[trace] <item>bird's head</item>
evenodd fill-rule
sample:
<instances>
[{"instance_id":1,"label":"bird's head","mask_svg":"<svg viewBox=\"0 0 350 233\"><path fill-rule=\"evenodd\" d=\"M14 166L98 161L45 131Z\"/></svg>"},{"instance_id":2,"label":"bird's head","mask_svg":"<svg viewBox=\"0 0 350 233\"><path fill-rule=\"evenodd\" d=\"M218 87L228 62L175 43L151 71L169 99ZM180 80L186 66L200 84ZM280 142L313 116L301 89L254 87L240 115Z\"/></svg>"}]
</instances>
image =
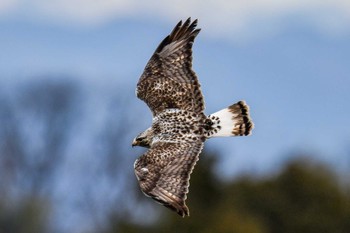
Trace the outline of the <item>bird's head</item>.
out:
<instances>
[{"instance_id":1,"label":"bird's head","mask_svg":"<svg viewBox=\"0 0 350 233\"><path fill-rule=\"evenodd\" d=\"M133 148L135 146L139 146L149 148L150 146L152 137L151 136L151 128L150 128L145 131L141 133L133 140L132 144Z\"/></svg>"}]
</instances>

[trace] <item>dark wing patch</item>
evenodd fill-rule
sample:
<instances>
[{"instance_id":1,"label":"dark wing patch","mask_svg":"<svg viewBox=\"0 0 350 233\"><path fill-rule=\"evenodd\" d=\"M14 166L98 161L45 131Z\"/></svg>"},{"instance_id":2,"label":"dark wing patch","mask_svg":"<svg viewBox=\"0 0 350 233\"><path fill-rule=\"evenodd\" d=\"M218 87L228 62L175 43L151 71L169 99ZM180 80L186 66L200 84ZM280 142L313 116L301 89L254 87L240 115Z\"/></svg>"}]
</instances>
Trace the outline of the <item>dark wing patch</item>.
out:
<instances>
[{"instance_id":1,"label":"dark wing patch","mask_svg":"<svg viewBox=\"0 0 350 233\"><path fill-rule=\"evenodd\" d=\"M204 144L200 141L197 142L189 143L157 143L143 155L135 161L135 173L142 191L146 195L151 197L158 202L175 211L183 217L189 214L189 210L185 203L189 189L189 183L190 175L198 159L199 154Z\"/></svg>"},{"instance_id":2,"label":"dark wing patch","mask_svg":"<svg viewBox=\"0 0 350 233\"><path fill-rule=\"evenodd\" d=\"M196 37L201 29L196 29L197 24L197 20L193 21L189 18L184 24L180 21L169 35L162 41L149 61L137 85L136 93L138 98L146 102L154 115L168 108L176 108L198 112L204 112L204 103L198 80L195 73L192 69L192 45Z\"/></svg>"}]
</instances>

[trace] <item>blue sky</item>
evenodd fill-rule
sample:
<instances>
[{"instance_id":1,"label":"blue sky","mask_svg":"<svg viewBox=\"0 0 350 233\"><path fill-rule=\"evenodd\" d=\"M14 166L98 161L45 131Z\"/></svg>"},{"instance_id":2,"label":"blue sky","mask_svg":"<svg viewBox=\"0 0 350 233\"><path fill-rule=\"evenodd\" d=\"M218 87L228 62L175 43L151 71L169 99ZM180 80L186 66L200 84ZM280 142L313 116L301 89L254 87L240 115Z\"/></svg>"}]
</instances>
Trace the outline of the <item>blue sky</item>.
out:
<instances>
[{"instance_id":1,"label":"blue sky","mask_svg":"<svg viewBox=\"0 0 350 233\"><path fill-rule=\"evenodd\" d=\"M5 0L0 5L0 83L18 83L46 74L65 74L85 82L104 86L110 83L127 86L132 91L146 63L158 44L172 29L177 22L188 17L199 18L199 26L202 30L194 44L194 68L199 77L207 105L206 112L209 114L244 98L251 107L251 113L256 126L251 137L211 139L207 146L223 152L220 172L231 174L242 172L257 172L272 169L289 157L291 151L305 151L340 168L349 168L350 127L346 124L350 116L349 100L350 95L350 2L341 0L329 1L277 1L273 0L247 1L188 1L159 2L154 0L142 2L121 0L115 1L105 0L99 1L65 0L48 2L36 0L27 1ZM152 119L144 103L135 98L133 102L147 118L142 123L145 129Z\"/></svg>"}]
</instances>

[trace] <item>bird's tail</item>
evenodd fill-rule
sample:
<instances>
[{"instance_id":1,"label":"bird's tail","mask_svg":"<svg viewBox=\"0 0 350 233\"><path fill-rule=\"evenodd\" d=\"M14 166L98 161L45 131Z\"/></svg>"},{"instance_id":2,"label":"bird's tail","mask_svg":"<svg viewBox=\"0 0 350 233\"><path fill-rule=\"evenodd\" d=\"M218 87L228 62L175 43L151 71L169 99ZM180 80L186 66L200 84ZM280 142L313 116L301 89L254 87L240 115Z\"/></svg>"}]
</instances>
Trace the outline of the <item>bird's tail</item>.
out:
<instances>
[{"instance_id":1,"label":"bird's tail","mask_svg":"<svg viewBox=\"0 0 350 233\"><path fill-rule=\"evenodd\" d=\"M207 121L210 126L207 132L207 138L213 137L228 136L245 136L250 135L254 125L249 115L249 107L244 101L240 101L226 108L212 114L208 116Z\"/></svg>"}]
</instances>

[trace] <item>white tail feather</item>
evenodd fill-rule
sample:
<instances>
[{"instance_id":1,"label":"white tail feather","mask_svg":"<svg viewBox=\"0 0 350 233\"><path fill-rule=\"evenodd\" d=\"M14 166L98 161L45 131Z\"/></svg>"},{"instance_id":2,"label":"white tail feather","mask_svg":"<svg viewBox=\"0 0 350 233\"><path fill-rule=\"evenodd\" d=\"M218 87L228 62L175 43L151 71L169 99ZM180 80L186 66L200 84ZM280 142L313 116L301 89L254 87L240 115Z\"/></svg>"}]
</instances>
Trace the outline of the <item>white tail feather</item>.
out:
<instances>
[{"instance_id":1,"label":"white tail feather","mask_svg":"<svg viewBox=\"0 0 350 233\"><path fill-rule=\"evenodd\" d=\"M234 136L245 136L250 135L254 125L249 115L249 107L244 101L240 101L226 108L212 114L208 116L212 123L211 130L208 131L207 137Z\"/></svg>"}]
</instances>

